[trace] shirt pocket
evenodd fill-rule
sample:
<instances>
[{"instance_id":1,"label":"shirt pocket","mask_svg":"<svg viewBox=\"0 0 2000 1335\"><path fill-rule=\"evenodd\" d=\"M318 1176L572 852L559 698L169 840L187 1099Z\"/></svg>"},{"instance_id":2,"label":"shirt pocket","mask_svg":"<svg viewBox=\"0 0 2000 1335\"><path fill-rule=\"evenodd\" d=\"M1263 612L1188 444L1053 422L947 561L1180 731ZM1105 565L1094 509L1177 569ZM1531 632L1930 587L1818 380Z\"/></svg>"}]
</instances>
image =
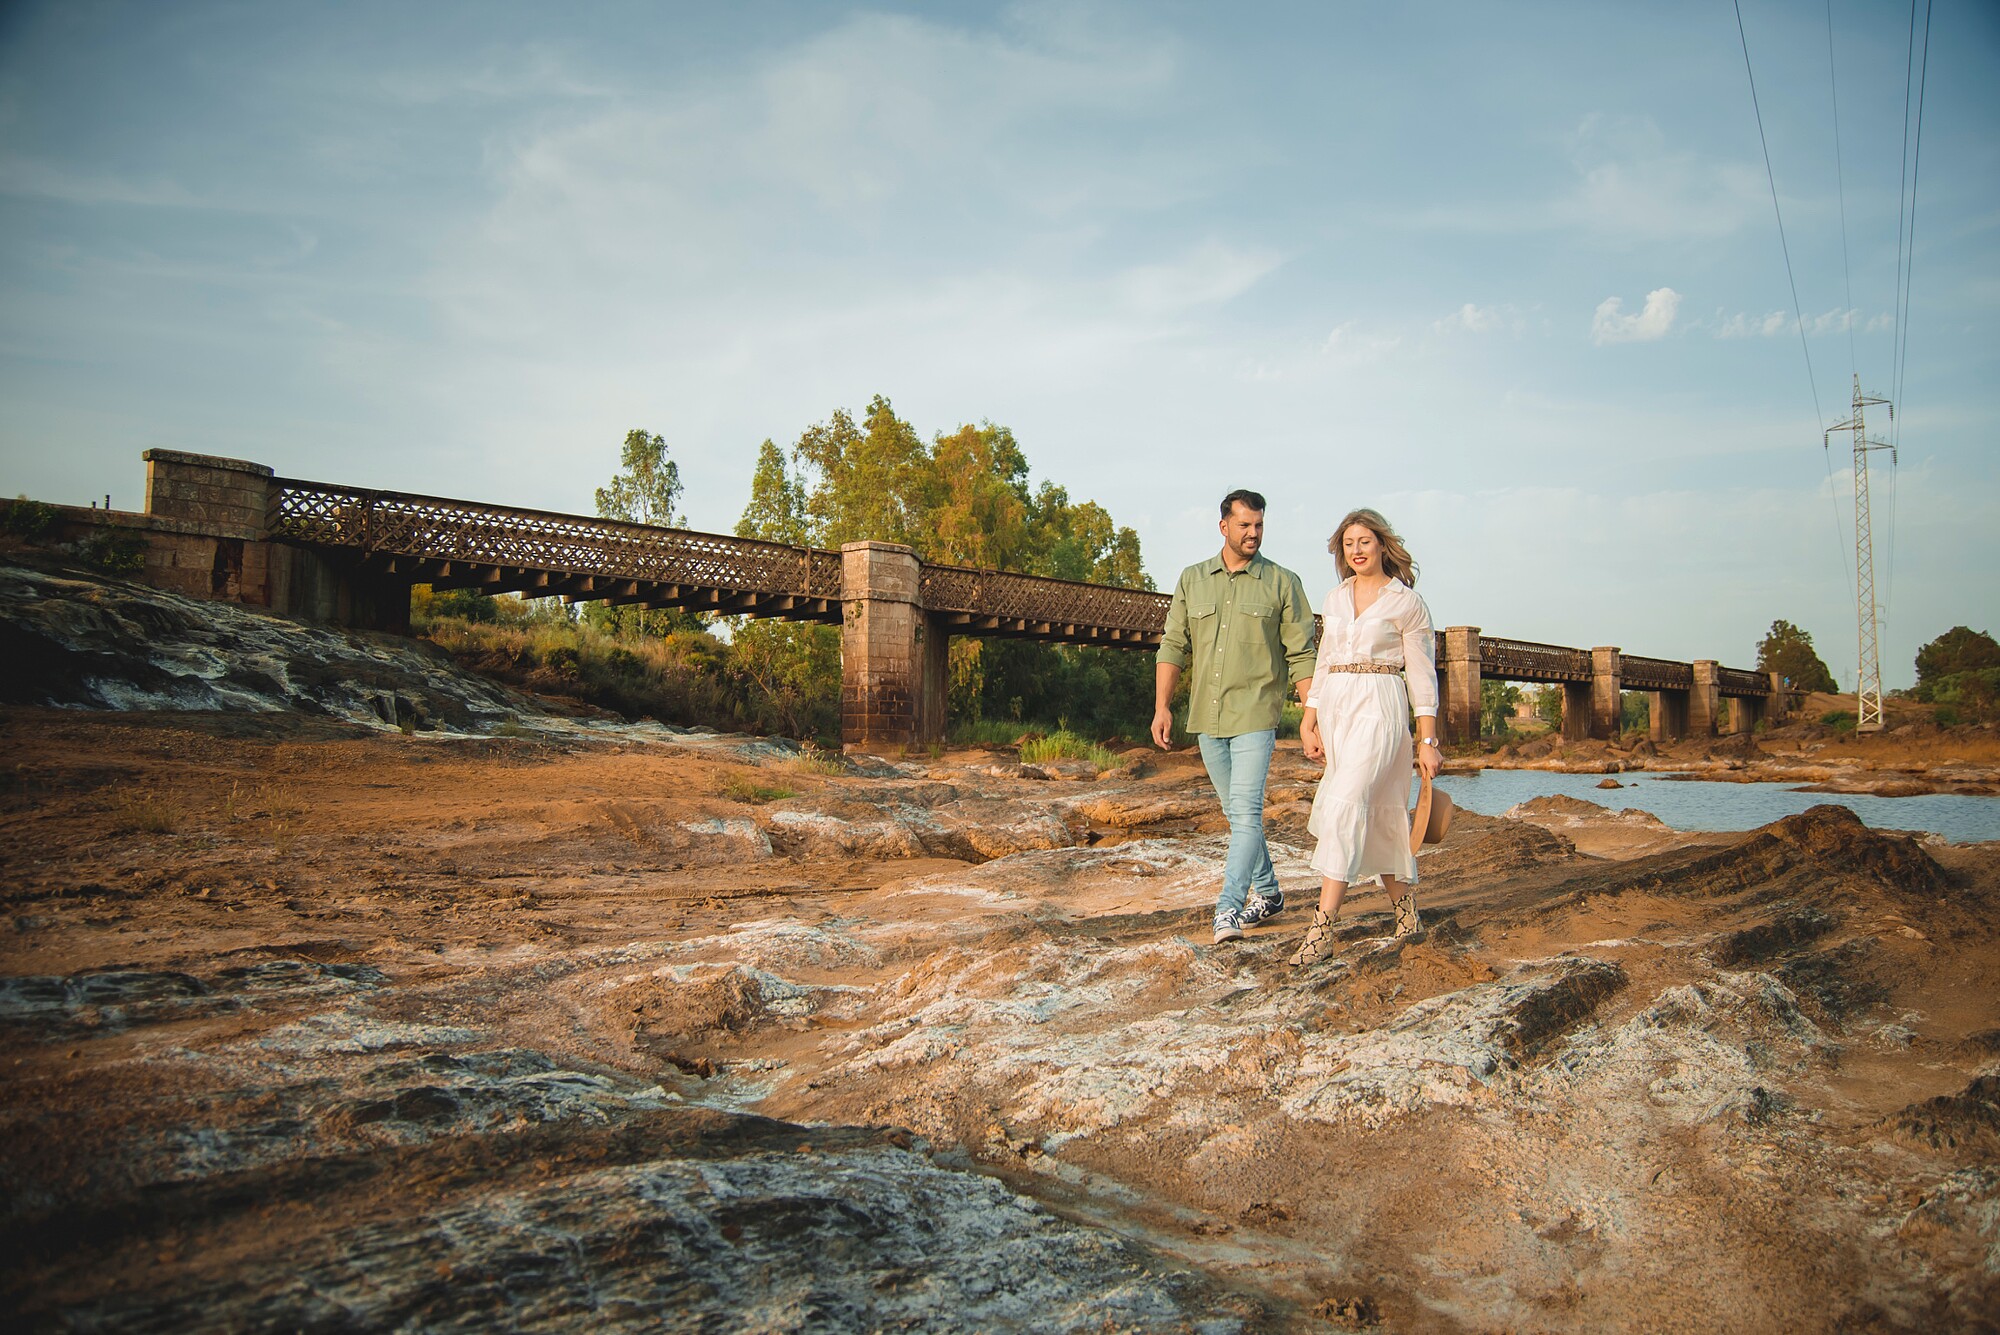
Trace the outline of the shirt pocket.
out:
<instances>
[{"instance_id":1,"label":"shirt pocket","mask_svg":"<svg viewBox=\"0 0 2000 1335\"><path fill-rule=\"evenodd\" d=\"M1265 643L1272 637L1276 625L1277 607L1267 603L1245 602L1235 608L1235 627L1231 633L1233 638L1242 642Z\"/></svg>"},{"instance_id":2,"label":"shirt pocket","mask_svg":"<svg viewBox=\"0 0 2000 1335\"><path fill-rule=\"evenodd\" d=\"M1212 636L1216 625L1215 616L1218 610L1218 604L1213 601L1197 601L1190 599L1187 605L1187 614L1190 628Z\"/></svg>"}]
</instances>

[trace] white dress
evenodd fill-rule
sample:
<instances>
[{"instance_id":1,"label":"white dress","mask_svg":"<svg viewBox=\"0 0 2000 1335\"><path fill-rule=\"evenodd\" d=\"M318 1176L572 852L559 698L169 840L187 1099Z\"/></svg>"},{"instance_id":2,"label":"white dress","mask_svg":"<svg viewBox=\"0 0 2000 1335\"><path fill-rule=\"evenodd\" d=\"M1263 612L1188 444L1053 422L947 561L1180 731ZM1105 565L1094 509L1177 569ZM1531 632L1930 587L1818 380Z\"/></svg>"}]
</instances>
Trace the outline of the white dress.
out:
<instances>
[{"instance_id":1,"label":"white dress","mask_svg":"<svg viewBox=\"0 0 2000 1335\"><path fill-rule=\"evenodd\" d=\"M1414 885L1417 879L1406 808L1414 762L1409 714L1436 717L1438 706L1434 632L1427 606L1405 583L1392 579L1358 618L1354 613L1352 576L1328 593L1322 609L1322 631L1309 700L1315 707L1328 762L1310 813L1309 828L1318 841L1310 864L1324 876L1350 885L1385 874ZM1332 664L1379 663L1400 669L1399 675L1329 671Z\"/></svg>"}]
</instances>

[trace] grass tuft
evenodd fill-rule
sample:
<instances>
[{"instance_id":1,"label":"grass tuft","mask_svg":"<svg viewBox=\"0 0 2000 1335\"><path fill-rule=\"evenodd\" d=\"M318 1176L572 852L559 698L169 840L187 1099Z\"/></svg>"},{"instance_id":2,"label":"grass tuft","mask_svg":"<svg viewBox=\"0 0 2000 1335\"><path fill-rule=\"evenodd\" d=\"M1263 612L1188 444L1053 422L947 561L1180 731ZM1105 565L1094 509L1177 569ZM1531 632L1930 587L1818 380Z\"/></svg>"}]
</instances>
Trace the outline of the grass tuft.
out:
<instances>
[{"instance_id":1,"label":"grass tuft","mask_svg":"<svg viewBox=\"0 0 2000 1335\"><path fill-rule=\"evenodd\" d=\"M761 804L795 797L795 791L787 787L765 785L741 776L731 776L724 781L720 789L721 795L730 800L748 804Z\"/></svg>"},{"instance_id":2,"label":"grass tuft","mask_svg":"<svg viewBox=\"0 0 2000 1335\"><path fill-rule=\"evenodd\" d=\"M145 793L131 793L123 796L113 806L112 811L118 830L157 834L172 834L180 827L182 813L179 808L158 795Z\"/></svg>"},{"instance_id":3,"label":"grass tuft","mask_svg":"<svg viewBox=\"0 0 2000 1335\"><path fill-rule=\"evenodd\" d=\"M1090 762L1099 772L1117 767L1121 763L1117 755L1107 748L1064 729L1059 730L1046 736L1032 739L1022 742L1020 753L1022 763L1037 764L1058 759L1076 759Z\"/></svg>"},{"instance_id":4,"label":"grass tuft","mask_svg":"<svg viewBox=\"0 0 2000 1335\"><path fill-rule=\"evenodd\" d=\"M847 765L838 753L809 740L803 744L800 754L787 762L790 768L801 773L829 776L841 775L847 772Z\"/></svg>"}]
</instances>

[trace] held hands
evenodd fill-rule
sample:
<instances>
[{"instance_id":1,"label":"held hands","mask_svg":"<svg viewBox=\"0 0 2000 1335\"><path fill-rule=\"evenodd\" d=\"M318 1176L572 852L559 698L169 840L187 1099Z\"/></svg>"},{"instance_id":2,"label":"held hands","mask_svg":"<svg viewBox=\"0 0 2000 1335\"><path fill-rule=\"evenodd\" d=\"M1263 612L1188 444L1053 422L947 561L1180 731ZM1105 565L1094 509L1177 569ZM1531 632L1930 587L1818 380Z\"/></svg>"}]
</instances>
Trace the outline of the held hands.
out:
<instances>
[{"instance_id":1,"label":"held hands","mask_svg":"<svg viewBox=\"0 0 2000 1335\"><path fill-rule=\"evenodd\" d=\"M1303 713L1300 725L1300 736L1304 754L1307 759L1321 763L1325 762L1325 750L1318 726L1316 710L1308 707Z\"/></svg>"}]
</instances>

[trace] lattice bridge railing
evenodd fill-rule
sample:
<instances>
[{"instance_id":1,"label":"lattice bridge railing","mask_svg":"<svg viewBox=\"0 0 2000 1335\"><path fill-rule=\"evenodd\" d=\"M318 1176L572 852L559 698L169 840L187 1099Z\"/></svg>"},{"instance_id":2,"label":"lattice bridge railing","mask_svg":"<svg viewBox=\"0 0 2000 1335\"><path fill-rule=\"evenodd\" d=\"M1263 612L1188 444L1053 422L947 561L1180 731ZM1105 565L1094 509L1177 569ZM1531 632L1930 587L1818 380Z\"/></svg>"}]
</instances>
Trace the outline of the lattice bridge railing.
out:
<instances>
[{"instance_id":1,"label":"lattice bridge railing","mask_svg":"<svg viewBox=\"0 0 2000 1335\"><path fill-rule=\"evenodd\" d=\"M921 601L927 613L937 616L955 633L1148 647L1158 644L1171 599L1160 593L1003 572L927 564L921 567Z\"/></svg>"},{"instance_id":2,"label":"lattice bridge railing","mask_svg":"<svg viewBox=\"0 0 2000 1335\"><path fill-rule=\"evenodd\" d=\"M825 550L625 522L276 478L266 526L275 539L355 551L372 563L438 587L467 587L658 605L695 605L807 620L839 621L842 580L841 555Z\"/></svg>"},{"instance_id":3,"label":"lattice bridge railing","mask_svg":"<svg viewBox=\"0 0 2000 1335\"><path fill-rule=\"evenodd\" d=\"M1592 678L1591 657L1587 650L1540 643L1481 636L1479 642L1482 677L1545 683L1587 682Z\"/></svg>"}]
</instances>

